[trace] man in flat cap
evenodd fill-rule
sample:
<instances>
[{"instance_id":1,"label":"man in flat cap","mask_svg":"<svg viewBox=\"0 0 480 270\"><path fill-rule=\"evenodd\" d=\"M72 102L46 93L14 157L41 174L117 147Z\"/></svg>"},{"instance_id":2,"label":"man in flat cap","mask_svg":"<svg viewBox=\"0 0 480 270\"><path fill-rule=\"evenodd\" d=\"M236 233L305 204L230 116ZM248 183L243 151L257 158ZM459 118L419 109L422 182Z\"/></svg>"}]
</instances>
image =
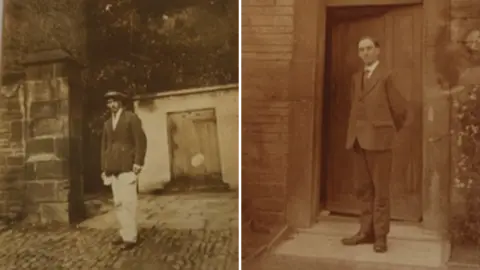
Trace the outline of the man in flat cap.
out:
<instances>
[{"instance_id":1,"label":"man in flat cap","mask_svg":"<svg viewBox=\"0 0 480 270\"><path fill-rule=\"evenodd\" d=\"M131 249L136 245L137 239L137 226L136 221L137 199L137 176L140 172L144 163L147 143L146 138L141 121L135 113L125 110L125 102L128 97L126 94L115 91L111 91L105 94L108 109L111 111L111 117L104 123L101 145L101 159L102 177L106 185L111 185L117 218L120 225L120 237L112 242L115 245L123 245L122 249L127 250Z\"/></svg>"}]
</instances>

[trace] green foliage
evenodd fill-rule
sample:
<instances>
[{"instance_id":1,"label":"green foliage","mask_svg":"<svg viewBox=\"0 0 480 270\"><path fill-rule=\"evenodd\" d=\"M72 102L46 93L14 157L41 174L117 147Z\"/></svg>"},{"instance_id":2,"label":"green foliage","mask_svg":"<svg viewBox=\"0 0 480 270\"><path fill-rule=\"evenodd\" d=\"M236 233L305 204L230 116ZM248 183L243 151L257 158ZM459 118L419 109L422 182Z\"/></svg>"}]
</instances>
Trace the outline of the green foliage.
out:
<instances>
[{"instance_id":1,"label":"green foliage","mask_svg":"<svg viewBox=\"0 0 480 270\"><path fill-rule=\"evenodd\" d=\"M2 64L5 71L22 70L21 60L29 53L39 50L57 48L63 48L71 53L76 57L83 60L85 56L85 11L83 0L58 0L54 1L42 0L24 0L20 1L6 1L5 25L3 31L3 58Z\"/></svg>"},{"instance_id":2,"label":"green foliage","mask_svg":"<svg viewBox=\"0 0 480 270\"><path fill-rule=\"evenodd\" d=\"M456 164L453 182L453 187L466 196L466 215L463 217L453 217L454 228L453 229L453 235L456 241L467 242L471 242L480 244L480 201L479 197L480 191L480 60L480 51L476 47L469 44L462 44L453 51L452 56L457 61L452 63L457 63L458 78L452 90L453 104L453 128L456 144L454 149Z\"/></svg>"},{"instance_id":3,"label":"green foliage","mask_svg":"<svg viewBox=\"0 0 480 270\"><path fill-rule=\"evenodd\" d=\"M238 6L238 2L230 0L198 1L187 0L169 1L145 0L104 0L91 2L89 6L88 43L88 55L90 71L90 84L98 89L118 89L128 91L132 93L155 92L198 86L212 85L237 81L238 67Z\"/></svg>"},{"instance_id":4,"label":"green foliage","mask_svg":"<svg viewBox=\"0 0 480 270\"><path fill-rule=\"evenodd\" d=\"M169 1L147 0L89 0L87 4L88 16L87 33L88 79L89 103L92 107L91 129L98 132L101 120L93 119L102 110L104 105L101 96L110 89L122 90L134 94L149 92L157 92L234 82L238 81L238 0L185 0Z\"/></svg>"}]
</instances>

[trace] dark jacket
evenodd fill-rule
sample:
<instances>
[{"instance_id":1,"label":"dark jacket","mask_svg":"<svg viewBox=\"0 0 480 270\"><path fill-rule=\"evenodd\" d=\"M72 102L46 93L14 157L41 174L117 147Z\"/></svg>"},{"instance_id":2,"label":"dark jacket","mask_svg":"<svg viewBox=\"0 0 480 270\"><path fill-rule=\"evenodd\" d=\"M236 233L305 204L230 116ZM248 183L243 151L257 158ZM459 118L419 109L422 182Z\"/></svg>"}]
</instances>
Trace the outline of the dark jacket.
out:
<instances>
[{"instance_id":1,"label":"dark jacket","mask_svg":"<svg viewBox=\"0 0 480 270\"><path fill-rule=\"evenodd\" d=\"M131 172L134 164L143 166L146 152L147 141L141 122L137 115L129 111L123 110L121 113L115 131L113 128L112 117L105 122L103 129L101 148L101 164L103 172L114 173Z\"/></svg>"},{"instance_id":2,"label":"dark jacket","mask_svg":"<svg viewBox=\"0 0 480 270\"><path fill-rule=\"evenodd\" d=\"M352 85L352 101L349 121L348 126L346 145L347 149L352 148L356 138L362 148L368 150L386 150L392 148L396 133L404 126L407 116L407 102L398 89L397 89L393 74L390 70L388 70L380 63L362 88L363 72L358 72L353 76Z\"/></svg>"}]
</instances>

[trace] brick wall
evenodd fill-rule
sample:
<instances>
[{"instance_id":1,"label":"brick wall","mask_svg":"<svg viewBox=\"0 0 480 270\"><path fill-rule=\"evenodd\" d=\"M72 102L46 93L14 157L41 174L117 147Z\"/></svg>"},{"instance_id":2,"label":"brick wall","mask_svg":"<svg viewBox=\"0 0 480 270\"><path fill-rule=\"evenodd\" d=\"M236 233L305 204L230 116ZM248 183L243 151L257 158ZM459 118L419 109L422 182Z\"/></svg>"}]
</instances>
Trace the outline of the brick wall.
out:
<instances>
[{"instance_id":1,"label":"brick wall","mask_svg":"<svg viewBox=\"0 0 480 270\"><path fill-rule=\"evenodd\" d=\"M242 200L250 206L252 216L248 217L264 223L278 223L285 221L287 160L288 145L287 140L289 133L288 125L289 103L288 97L289 69L293 45L293 0L247 0L242 2L242 165Z\"/></svg>"}]
</instances>

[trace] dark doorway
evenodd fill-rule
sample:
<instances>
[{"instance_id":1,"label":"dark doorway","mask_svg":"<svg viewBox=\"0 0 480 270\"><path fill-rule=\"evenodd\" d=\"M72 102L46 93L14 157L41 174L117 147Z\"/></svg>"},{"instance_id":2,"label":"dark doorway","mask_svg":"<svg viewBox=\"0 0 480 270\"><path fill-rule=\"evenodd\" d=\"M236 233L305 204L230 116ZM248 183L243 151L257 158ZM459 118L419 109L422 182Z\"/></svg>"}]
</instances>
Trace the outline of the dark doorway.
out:
<instances>
[{"instance_id":1,"label":"dark doorway","mask_svg":"<svg viewBox=\"0 0 480 270\"><path fill-rule=\"evenodd\" d=\"M402 132L398 134L394 155L393 171L391 180L392 218L411 221L421 220L422 207L421 203L422 193L422 127L421 123L422 113L420 103L422 96L422 45L422 6L410 6L376 7L330 8L327 12L326 68L324 92L323 131L324 147L322 155L323 162L322 189L322 208L339 214L358 214L357 201L355 197L352 151L345 149L346 135L351 100L350 87L352 75L363 66L357 55L357 42L363 36L373 36L380 41L382 57L380 61L401 75L397 85L412 105L413 119Z\"/></svg>"}]
</instances>

